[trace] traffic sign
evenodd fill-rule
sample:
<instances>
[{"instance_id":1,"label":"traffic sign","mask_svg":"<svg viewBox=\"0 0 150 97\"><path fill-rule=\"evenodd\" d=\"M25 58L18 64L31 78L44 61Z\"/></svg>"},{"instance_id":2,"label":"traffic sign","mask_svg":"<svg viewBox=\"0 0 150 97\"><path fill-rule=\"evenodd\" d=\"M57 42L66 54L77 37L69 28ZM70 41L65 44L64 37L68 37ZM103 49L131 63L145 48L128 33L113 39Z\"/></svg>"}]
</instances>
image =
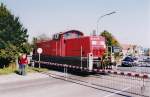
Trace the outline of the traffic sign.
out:
<instances>
[{"instance_id":1,"label":"traffic sign","mask_svg":"<svg viewBox=\"0 0 150 97\"><path fill-rule=\"evenodd\" d=\"M119 53L121 50L121 48L116 46L113 46L113 52L115 53Z\"/></svg>"},{"instance_id":2,"label":"traffic sign","mask_svg":"<svg viewBox=\"0 0 150 97\"><path fill-rule=\"evenodd\" d=\"M38 48L37 50L38 54L40 54L44 51L43 50L42 48Z\"/></svg>"}]
</instances>

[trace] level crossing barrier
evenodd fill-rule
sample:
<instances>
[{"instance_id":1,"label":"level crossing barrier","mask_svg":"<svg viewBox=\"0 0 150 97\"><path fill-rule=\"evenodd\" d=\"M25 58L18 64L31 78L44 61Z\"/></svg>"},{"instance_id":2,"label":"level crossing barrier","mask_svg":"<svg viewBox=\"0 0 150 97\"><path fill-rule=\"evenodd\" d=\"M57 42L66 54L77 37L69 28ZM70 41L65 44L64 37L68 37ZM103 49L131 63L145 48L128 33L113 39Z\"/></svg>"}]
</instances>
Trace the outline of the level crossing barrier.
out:
<instances>
[{"instance_id":1,"label":"level crossing barrier","mask_svg":"<svg viewBox=\"0 0 150 97\"><path fill-rule=\"evenodd\" d=\"M76 66L65 64L61 64L49 62L46 62L40 61L41 64L47 64L53 66L64 68L65 76L67 80L68 75L67 74L67 69L80 70L90 72L94 72L98 74L103 74L98 76L93 75L88 78L89 82L94 85L100 86L106 88L117 90L118 92L122 92L127 95L130 95L132 97L150 97L150 79L148 74L144 73L133 72L127 71L123 71L108 69L93 69L92 71L85 67ZM35 63L39 63L39 61L34 61ZM100 77L101 75L103 77ZM96 78L98 78L99 76L99 79Z\"/></svg>"}]
</instances>

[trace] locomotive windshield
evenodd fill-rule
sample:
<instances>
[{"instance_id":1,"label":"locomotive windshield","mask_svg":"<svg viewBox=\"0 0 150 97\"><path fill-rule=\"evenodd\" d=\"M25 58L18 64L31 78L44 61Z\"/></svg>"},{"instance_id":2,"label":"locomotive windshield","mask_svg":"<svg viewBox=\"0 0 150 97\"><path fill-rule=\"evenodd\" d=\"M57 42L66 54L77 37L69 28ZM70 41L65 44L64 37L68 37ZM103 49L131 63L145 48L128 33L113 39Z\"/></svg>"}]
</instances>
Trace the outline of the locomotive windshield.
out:
<instances>
[{"instance_id":1,"label":"locomotive windshield","mask_svg":"<svg viewBox=\"0 0 150 97\"><path fill-rule=\"evenodd\" d=\"M83 33L79 31L73 30L66 32L63 33L63 37L66 39L76 38L80 38L82 35L83 37Z\"/></svg>"},{"instance_id":2,"label":"locomotive windshield","mask_svg":"<svg viewBox=\"0 0 150 97\"><path fill-rule=\"evenodd\" d=\"M66 33L62 36L66 39L74 38L78 38L82 36L81 35L77 33Z\"/></svg>"},{"instance_id":3,"label":"locomotive windshield","mask_svg":"<svg viewBox=\"0 0 150 97\"><path fill-rule=\"evenodd\" d=\"M57 33L53 35L53 39L56 40L58 40L63 37L65 39L77 38L81 38L79 37L83 36L83 33L79 31L75 30L69 30L71 31Z\"/></svg>"}]
</instances>

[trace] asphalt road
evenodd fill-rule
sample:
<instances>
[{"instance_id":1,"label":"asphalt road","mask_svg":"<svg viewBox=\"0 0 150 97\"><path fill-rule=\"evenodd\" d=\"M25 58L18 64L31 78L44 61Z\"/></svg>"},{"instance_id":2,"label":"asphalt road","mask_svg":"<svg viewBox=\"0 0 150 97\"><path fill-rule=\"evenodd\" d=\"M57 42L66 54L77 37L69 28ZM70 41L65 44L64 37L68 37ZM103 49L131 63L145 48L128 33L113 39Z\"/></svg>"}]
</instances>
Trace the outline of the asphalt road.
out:
<instances>
[{"instance_id":1,"label":"asphalt road","mask_svg":"<svg viewBox=\"0 0 150 97\"><path fill-rule=\"evenodd\" d=\"M134 66L136 67L117 67L118 70L123 71L134 72L141 73L150 74L150 67L138 67Z\"/></svg>"},{"instance_id":2,"label":"asphalt road","mask_svg":"<svg viewBox=\"0 0 150 97\"><path fill-rule=\"evenodd\" d=\"M136 92L136 88L138 89L140 85L142 85L141 81L129 80L127 78L110 75L101 75L93 76L93 75L86 77L78 76L69 74L65 76L69 77L68 78L58 77L53 75L52 77L35 79L12 82L0 84L0 97L141 97L141 96L129 93L128 92L129 91L137 93ZM53 71L49 72L55 74L62 76L64 76L64 73ZM95 83L95 85L93 84L91 83ZM127 91L127 92L123 92L123 91ZM80 82L77 81L80 80ZM68 79L71 78L73 79ZM78 80L73 80L76 79Z\"/></svg>"},{"instance_id":3,"label":"asphalt road","mask_svg":"<svg viewBox=\"0 0 150 97\"><path fill-rule=\"evenodd\" d=\"M21 82L9 83L0 85L0 97L109 97L110 94L111 96L112 97L121 97L123 96L113 94L108 92L103 91L94 89L89 87L84 86L73 83L72 83L58 79L50 78L45 78L43 79L39 79L27 81Z\"/></svg>"}]
</instances>

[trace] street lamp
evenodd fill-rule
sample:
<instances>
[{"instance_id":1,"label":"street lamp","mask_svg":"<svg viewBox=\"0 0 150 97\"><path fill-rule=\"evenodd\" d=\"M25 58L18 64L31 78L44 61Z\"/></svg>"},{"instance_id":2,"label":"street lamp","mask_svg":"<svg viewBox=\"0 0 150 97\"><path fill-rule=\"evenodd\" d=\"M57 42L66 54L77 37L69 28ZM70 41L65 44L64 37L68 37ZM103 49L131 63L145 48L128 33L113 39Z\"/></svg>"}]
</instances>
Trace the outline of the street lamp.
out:
<instances>
[{"instance_id":1,"label":"street lamp","mask_svg":"<svg viewBox=\"0 0 150 97\"><path fill-rule=\"evenodd\" d=\"M103 17L117 13L114 11L113 12L106 14L103 15L98 18L97 23L97 34L98 32L98 26L99 22Z\"/></svg>"}]
</instances>

